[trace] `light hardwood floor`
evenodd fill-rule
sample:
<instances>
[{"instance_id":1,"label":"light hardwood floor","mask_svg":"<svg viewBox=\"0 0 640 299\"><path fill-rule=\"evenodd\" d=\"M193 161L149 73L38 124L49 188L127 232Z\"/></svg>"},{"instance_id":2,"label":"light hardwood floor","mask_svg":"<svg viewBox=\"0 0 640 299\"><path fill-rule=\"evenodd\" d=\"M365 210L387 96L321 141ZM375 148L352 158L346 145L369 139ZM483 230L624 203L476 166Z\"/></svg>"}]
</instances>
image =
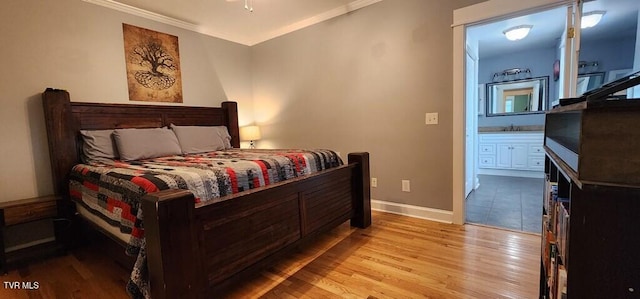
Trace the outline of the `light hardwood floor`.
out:
<instances>
[{"instance_id":1,"label":"light hardwood floor","mask_svg":"<svg viewBox=\"0 0 640 299\"><path fill-rule=\"evenodd\" d=\"M346 223L319 238L270 268L265 270L224 296L231 298L481 298L536 298L538 294L540 237L536 235L471 225L460 226L434 222L374 211L372 227L363 230L352 228ZM39 289L35 291L0 289L0 298L128 298L123 288L128 276L127 270L101 255L99 247L91 246L74 251L70 254L45 260L10 272L2 278L4 282L19 281L39 282ZM211 295L217 299L221 294Z\"/></svg>"}]
</instances>

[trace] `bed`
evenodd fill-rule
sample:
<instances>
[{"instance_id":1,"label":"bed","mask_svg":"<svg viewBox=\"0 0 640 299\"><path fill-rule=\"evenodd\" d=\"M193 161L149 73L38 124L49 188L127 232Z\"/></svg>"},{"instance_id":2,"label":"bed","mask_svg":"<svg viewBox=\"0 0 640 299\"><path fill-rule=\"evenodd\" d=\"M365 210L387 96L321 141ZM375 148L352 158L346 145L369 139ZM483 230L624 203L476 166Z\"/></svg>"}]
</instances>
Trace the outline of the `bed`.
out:
<instances>
[{"instance_id":1,"label":"bed","mask_svg":"<svg viewBox=\"0 0 640 299\"><path fill-rule=\"evenodd\" d=\"M369 173L369 155L364 153L349 153L347 164L233 194L224 195L217 200L201 201L190 191L182 189L169 189L147 193L142 197L141 208L144 219L144 236L150 293L153 298L206 298L240 282L253 272L271 264L303 242L348 220L354 227L367 228L371 223ZM82 162L80 131L133 128L158 128L173 125L184 126L225 126L229 131L231 147L239 148L239 134L236 102L223 102L220 107L197 107L113 104L71 102L69 93L63 90L47 89L42 95L55 193L73 201L69 188L71 169ZM89 222L98 222L87 211L80 211L80 215ZM100 229L114 240L122 239L116 232Z\"/></svg>"}]
</instances>

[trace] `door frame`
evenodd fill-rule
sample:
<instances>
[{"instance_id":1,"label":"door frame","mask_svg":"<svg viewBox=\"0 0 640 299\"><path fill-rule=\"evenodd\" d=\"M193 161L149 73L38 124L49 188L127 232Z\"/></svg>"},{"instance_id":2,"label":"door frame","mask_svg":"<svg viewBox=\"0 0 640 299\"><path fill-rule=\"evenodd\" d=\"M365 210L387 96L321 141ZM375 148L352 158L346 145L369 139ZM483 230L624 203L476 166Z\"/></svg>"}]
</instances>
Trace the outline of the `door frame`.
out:
<instances>
[{"instance_id":1,"label":"door frame","mask_svg":"<svg viewBox=\"0 0 640 299\"><path fill-rule=\"evenodd\" d=\"M465 219L465 113L465 90L466 82L465 78L466 42L466 27L476 24L502 18L536 12L573 3L577 0L533 0L523 1L501 0L491 0L477 4L454 10L453 15L453 88L453 124L452 128L453 138L453 176L452 180L453 196L453 224L465 224Z\"/></svg>"}]
</instances>

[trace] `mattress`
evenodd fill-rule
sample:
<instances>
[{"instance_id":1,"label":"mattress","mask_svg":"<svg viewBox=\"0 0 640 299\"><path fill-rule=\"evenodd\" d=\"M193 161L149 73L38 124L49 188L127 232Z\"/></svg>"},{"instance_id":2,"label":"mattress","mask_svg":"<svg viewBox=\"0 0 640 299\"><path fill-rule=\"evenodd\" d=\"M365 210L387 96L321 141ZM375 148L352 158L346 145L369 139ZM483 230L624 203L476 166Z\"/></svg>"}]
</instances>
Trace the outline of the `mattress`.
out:
<instances>
[{"instance_id":1,"label":"mattress","mask_svg":"<svg viewBox=\"0 0 640 299\"><path fill-rule=\"evenodd\" d=\"M83 216L83 218L89 221L103 230L107 232L124 243L128 243L130 238L130 234L122 233L117 226L112 225L107 222L100 217L96 215L80 204L76 204L76 209L79 214Z\"/></svg>"}]
</instances>

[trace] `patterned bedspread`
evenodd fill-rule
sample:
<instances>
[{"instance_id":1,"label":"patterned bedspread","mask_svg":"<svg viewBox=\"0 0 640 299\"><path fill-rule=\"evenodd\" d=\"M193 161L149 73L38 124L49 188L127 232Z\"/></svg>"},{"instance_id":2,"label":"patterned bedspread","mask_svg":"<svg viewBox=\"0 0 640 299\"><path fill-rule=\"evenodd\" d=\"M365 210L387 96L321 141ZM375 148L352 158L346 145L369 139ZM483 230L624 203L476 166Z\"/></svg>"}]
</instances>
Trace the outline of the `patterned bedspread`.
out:
<instances>
[{"instance_id":1,"label":"patterned bedspread","mask_svg":"<svg viewBox=\"0 0 640 299\"><path fill-rule=\"evenodd\" d=\"M129 162L114 161L104 164L79 164L73 168L70 177L70 195L86 208L123 232L131 235L127 250L127 254L139 256L132 274L132 280L127 287L133 297L148 297L148 282L146 278L146 262L143 217L139 201L147 193L168 189L187 189L194 193L197 202L218 201L225 195L236 193L342 165L342 160L335 152L327 150L252 150L231 149L229 150L184 156L173 156Z\"/></svg>"}]
</instances>

